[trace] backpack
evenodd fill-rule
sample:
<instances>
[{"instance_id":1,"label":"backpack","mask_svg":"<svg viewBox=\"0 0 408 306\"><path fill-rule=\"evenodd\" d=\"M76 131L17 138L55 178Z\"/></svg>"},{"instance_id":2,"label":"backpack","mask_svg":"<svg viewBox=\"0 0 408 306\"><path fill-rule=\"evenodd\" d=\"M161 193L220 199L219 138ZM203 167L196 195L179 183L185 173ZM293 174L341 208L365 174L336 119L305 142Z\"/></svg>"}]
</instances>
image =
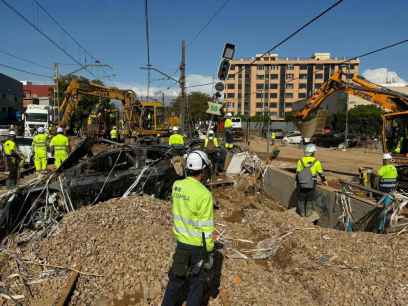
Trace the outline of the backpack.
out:
<instances>
[{"instance_id":1,"label":"backpack","mask_svg":"<svg viewBox=\"0 0 408 306\"><path fill-rule=\"evenodd\" d=\"M302 171L297 173L297 180L298 186L302 189L311 189L315 188L316 181L315 180L313 175L312 174L311 169L317 161L316 159L309 165L307 166L304 164L303 159L300 159L301 164L302 162L303 169Z\"/></svg>"}]
</instances>

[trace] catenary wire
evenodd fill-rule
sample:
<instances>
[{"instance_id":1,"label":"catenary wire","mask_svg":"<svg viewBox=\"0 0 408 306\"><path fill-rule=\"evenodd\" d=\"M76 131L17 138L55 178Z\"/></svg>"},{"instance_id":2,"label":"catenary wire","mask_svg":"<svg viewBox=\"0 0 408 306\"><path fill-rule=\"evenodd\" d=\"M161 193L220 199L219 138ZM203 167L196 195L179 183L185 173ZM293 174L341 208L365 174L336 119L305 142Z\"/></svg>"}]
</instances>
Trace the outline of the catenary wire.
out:
<instances>
[{"instance_id":1,"label":"catenary wire","mask_svg":"<svg viewBox=\"0 0 408 306\"><path fill-rule=\"evenodd\" d=\"M38 73L36 73L25 70L19 68L4 64L0 64L0 66L4 67L8 69L14 70L20 72L28 74L45 78L52 79L54 78L51 76Z\"/></svg>"},{"instance_id":2,"label":"catenary wire","mask_svg":"<svg viewBox=\"0 0 408 306\"><path fill-rule=\"evenodd\" d=\"M4 50L0 50L0 53L8 56L21 61L24 62L37 66L44 69L51 70L53 69L49 66L48 67L45 65L40 64L28 59L23 58L15 55L9 52Z\"/></svg>"},{"instance_id":3,"label":"catenary wire","mask_svg":"<svg viewBox=\"0 0 408 306\"><path fill-rule=\"evenodd\" d=\"M62 52L73 61L81 67L84 67L85 70L89 72L92 76L96 77L94 73L88 69L80 62L73 56L62 47L54 40L37 26L32 22L17 9L5 0L0 0L6 6L22 19L35 30L39 33L44 37L58 49Z\"/></svg>"}]
</instances>

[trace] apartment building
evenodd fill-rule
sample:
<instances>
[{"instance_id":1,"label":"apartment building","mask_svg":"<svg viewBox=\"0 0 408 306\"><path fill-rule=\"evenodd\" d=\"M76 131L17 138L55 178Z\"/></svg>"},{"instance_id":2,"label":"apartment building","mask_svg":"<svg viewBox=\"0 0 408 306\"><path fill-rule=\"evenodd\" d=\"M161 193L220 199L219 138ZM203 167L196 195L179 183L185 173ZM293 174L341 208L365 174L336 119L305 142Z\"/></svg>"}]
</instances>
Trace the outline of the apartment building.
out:
<instances>
[{"instance_id":1,"label":"apartment building","mask_svg":"<svg viewBox=\"0 0 408 306\"><path fill-rule=\"evenodd\" d=\"M330 76L335 70L344 65L344 58L332 58L329 53L315 53L311 58L283 58L278 56L278 54L260 55L256 55L256 58L243 58L231 61L231 65L227 79L225 82L224 101L227 111L248 116L254 116L269 112L272 119L279 120L283 120L286 113L292 111L292 104L297 101L305 99L311 96ZM351 78L354 73L359 73L359 59L347 62L347 67L348 77Z\"/></svg>"}]
</instances>

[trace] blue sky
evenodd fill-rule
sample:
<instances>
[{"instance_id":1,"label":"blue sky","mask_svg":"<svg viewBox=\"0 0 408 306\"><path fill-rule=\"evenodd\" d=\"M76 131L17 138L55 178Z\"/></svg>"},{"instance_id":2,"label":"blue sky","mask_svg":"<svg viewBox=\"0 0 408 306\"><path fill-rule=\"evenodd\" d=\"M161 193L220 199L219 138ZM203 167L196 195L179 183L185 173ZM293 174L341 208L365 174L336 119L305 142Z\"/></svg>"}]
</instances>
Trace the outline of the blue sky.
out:
<instances>
[{"instance_id":1,"label":"blue sky","mask_svg":"<svg viewBox=\"0 0 408 306\"><path fill-rule=\"evenodd\" d=\"M327 0L231 0L197 40L188 46L187 61L187 72L190 76L190 84L208 80L215 74L220 54L226 40L235 43L237 47L236 57L249 57L266 50L313 16L335 2ZM37 0L45 7L96 57L114 67L115 78L103 80L109 84L117 84L138 89L144 88L147 74L138 68L146 63L146 57L143 0L75 0L69 1ZM384 1L380 0L345 0L342 4L281 47L275 52L282 56L297 57L306 57L315 52L324 51L331 52L333 56L353 56L408 37L407 0ZM158 68L169 73L175 73L180 60L180 43L182 39L190 41L224 0L149 0L151 36L151 63ZM0 49L51 67L54 62L63 63L62 70L68 72L77 68L72 61L31 28L0 2L0 32L2 39ZM45 14L38 9L32 0L7 0L75 57L84 60L84 54L66 35L61 32ZM408 44L362 59L361 72L367 69L386 68L397 73L402 78L408 81ZM6 64L39 73L51 74L52 72L11 58L0 53L0 64ZM0 71L21 80L48 81L37 77L29 76L0 67ZM153 90L165 89L175 84L167 81L157 81L161 76L153 74ZM99 76L113 74L108 70L94 72Z\"/></svg>"}]
</instances>

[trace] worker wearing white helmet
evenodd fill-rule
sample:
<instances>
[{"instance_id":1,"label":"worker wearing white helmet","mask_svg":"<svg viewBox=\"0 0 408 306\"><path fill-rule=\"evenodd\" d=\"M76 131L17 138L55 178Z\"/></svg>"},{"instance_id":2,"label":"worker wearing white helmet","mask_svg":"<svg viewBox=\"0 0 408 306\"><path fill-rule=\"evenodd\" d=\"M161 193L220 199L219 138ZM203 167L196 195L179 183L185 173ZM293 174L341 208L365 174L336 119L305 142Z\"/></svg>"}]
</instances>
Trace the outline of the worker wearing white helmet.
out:
<instances>
[{"instance_id":1,"label":"worker wearing white helmet","mask_svg":"<svg viewBox=\"0 0 408 306\"><path fill-rule=\"evenodd\" d=\"M51 139L50 146L52 152L54 157L54 164L56 169L58 169L61 165L68 157L70 150L69 139L68 137L64 135L64 130L62 127L58 127L57 130L57 135L56 135Z\"/></svg>"},{"instance_id":2,"label":"worker wearing white helmet","mask_svg":"<svg viewBox=\"0 0 408 306\"><path fill-rule=\"evenodd\" d=\"M312 144L307 144L304 149L304 156L297 162L296 173L296 178L298 193L298 200L297 211L301 217L310 216L313 210L314 203L316 196L316 190L317 176L319 176L324 184L327 184L326 180L324 175L323 168L319 160L316 159L315 154L317 150L316 145Z\"/></svg>"},{"instance_id":3,"label":"worker wearing white helmet","mask_svg":"<svg viewBox=\"0 0 408 306\"><path fill-rule=\"evenodd\" d=\"M224 122L224 145L227 150L231 150L233 147L233 135L232 131L233 123L231 119L232 115L231 113L228 113L225 115L226 119Z\"/></svg>"},{"instance_id":4,"label":"worker wearing white helmet","mask_svg":"<svg viewBox=\"0 0 408 306\"><path fill-rule=\"evenodd\" d=\"M172 134L169 138L169 145L172 146L180 147L184 146L184 139L183 135L179 134L179 129L177 126L173 126L172 130Z\"/></svg>"},{"instance_id":5,"label":"worker wearing white helmet","mask_svg":"<svg viewBox=\"0 0 408 306\"><path fill-rule=\"evenodd\" d=\"M188 305L199 306L203 304L206 279L209 275L213 265L213 261L214 239L216 239L214 224L213 198L211 193L202 183L205 178L204 172L210 165L207 155L202 151L197 150L188 154L186 161L187 178L176 181L173 185L172 196L173 234L177 243L175 252L173 256L173 262L169 274L169 281L163 299L162 306L181 305L186 298ZM182 296L184 300L180 299Z\"/></svg>"},{"instance_id":6,"label":"worker wearing white helmet","mask_svg":"<svg viewBox=\"0 0 408 306\"><path fill-rule=\"evenodd\" d=\"M377 174L379 178L379 187L380 191L388 193L391 192L395 191L397 185L398 173L396 168L392 163L392 155L389 153L384 153L383 158L383 165L377 172Z\"/></svg>"},{"instance_id":7,"label":"worker wearing white helmet","mask_svg":"<svg viewBox=\"0 0 408 306\"><path fill-rule=\"evenodd\" d=\"M47 157L48 147L48 135L44 132L44 128L40 126L37 130L38 132L34 137L33 139L32 146L34 154L34 163L37 174L45 173L47 171L48 155Z\"/></svg>"},{"instance_id":8,"label":"worker wearing white helmet","mask_svg":"<svg viewBox=\"0 0 408 306\"><path fill-rule=\"evenodd\" d=\"M16 134L14 130L10 130L8 135L8 139L2 145L4 153L5 159L6 168L9 174L6 181L6 186L9 188L14 188L17 184L19 164L22 157L21 153L18 151L18 147L16 143Z\"/></svg>"}]
</instances>

